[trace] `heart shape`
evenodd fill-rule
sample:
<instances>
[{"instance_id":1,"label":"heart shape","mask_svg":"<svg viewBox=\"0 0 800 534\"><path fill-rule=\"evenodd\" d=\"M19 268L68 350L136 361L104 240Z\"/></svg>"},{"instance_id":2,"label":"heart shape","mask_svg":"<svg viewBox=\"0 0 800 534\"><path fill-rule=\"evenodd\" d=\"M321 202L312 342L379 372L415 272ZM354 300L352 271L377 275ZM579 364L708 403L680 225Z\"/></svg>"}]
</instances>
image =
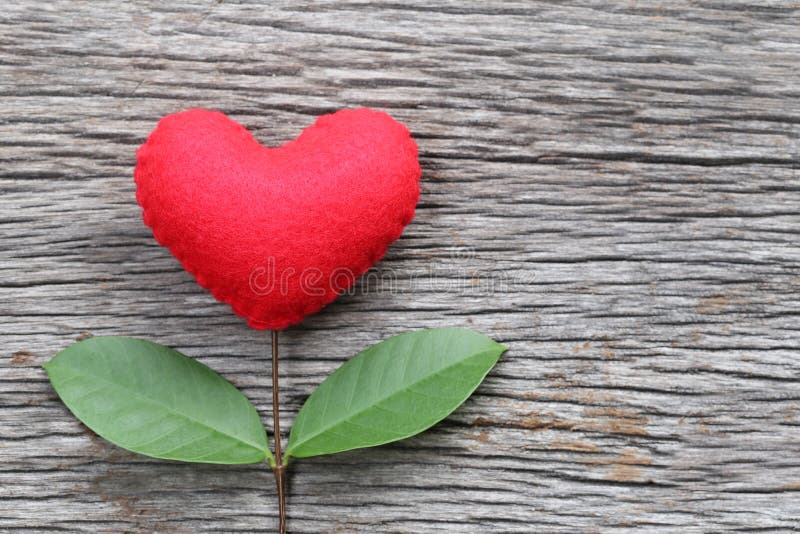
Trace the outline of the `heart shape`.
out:
<instances>
[{"instance_id":1,"label":"heart shape","mask_svg":"<svg viewBox=\"0 0 800 534\"><path fill-rule=\"evenodd\" d=\"M197 108L164 117L137 152L137 163L134 172L137 199L143 210L143 219L155 236L216 299L227 303L255 329L284 329L332 301L383 256L389 244L398 238L412 218L419 195L420 170L416 146L407 128L386 113L363 108L321 116L296 139L276 149L259 144L245 128L222 113Z\"/></svg>"}]
</instances>

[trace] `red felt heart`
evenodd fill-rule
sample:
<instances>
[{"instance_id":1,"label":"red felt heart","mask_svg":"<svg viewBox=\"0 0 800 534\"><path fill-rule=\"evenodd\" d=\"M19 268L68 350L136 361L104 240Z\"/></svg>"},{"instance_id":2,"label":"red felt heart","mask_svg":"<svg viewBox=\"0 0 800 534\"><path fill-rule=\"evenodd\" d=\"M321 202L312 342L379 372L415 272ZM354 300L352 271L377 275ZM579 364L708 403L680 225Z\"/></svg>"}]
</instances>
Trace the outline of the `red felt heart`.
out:
<instances>
[{"instance_id":1,"label":"red felt heart","mask_svg":"<svg viewBox=\"0 0 800 534\"><path fill-rule=\"evenodd\" d=\"M297 138L276 149L261 146L244 127L219 112L195 109L164 117L138 151L134 175L145 224L151 227L154 235L214 297L227 303L255 329L283 329L320 309L345 290L378 259L412 219L419 194L420 169L417 158L417 148L406 127L385 113L368 109L346 110L320 117Z\"/></svg>"}]
</instances>

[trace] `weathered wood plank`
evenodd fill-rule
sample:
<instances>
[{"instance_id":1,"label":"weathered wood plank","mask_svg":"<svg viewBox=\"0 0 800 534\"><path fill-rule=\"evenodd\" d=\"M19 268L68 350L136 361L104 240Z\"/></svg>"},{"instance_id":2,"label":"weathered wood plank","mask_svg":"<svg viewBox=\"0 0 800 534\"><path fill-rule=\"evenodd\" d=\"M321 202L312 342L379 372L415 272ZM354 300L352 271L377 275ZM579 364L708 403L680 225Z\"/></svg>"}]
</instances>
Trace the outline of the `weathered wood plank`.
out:
<instances>
[{"instance_id":1,"label":"weathered wood plank","mask_svg":"<svg viewBox=\"0 0 800 534\"><path fill-rule=\"evenodd\" d=\"M10 2L0 14L0 284L3 327L0 331L0 530L185 531L275 531L276 504L271 476L263 466L217 467L150 461L114 448L81 427L57 400L40 365L84 332L141 335L183 350L237 383L266 415L269 401L268 341L203 292L154 241L140 220L131 175L135 150L161 115L196 105L222 109L272 145L289 139L321 113L360 104L384 108L409 125L420 144L424 189L416 219L377 268L375 280L283 335L284 429L314 386L343 360L368 344L412 328L471 325L512 347L475 397L433 431L393 446L296 462L290 479L290 531L449 532L793 530L800 526L800 365L797 355L800 307L800 7L794 2L625 2L404 2L238 3L181 1L164 3Z\"/></svg>"}]
</instances>

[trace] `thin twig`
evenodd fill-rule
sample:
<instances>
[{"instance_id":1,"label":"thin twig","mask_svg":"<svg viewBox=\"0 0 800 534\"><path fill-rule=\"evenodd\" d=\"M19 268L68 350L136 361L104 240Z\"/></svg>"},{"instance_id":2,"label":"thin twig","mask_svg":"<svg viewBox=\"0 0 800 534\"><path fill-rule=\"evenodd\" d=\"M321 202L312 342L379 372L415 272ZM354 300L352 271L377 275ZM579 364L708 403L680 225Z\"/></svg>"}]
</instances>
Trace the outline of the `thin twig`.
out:
<instances>
[{"instance_id":1,"label":"thin twig","mask_svg":"<svg viewBox=\"0 0 800 534\"><path fill-rule=\"evenodd\" d=\"M272 400L275 455L275 465L272 469L276 480L279 503L279 524L280 534L285 534L286 530L286 522L285 505L286 497L285 493L286 479L286 467L283 463L281 444L281 439L279 415L279 384L278 351L278 330L272 330Z\"/></svg>"}]
</instances>

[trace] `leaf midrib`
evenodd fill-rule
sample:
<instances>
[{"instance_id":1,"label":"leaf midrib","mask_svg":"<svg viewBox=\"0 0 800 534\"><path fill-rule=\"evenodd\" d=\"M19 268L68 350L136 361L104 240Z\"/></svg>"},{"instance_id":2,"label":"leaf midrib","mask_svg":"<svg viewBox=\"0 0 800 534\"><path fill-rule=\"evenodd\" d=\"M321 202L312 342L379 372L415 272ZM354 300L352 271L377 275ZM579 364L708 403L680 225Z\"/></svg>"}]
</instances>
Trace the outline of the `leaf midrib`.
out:
<instances>
[{"instance_id":1,"label":"leaf midrib","mask_svg":"<svg viewBox=\"0 0 800 534\"><path fill-rule=\"evenodd\" d=\"M76 371L71 367L55 364L52 361L45 364L45 369L57 367L70 373L74 376L82 377L86 377L106 383L130 393L135 397L143 401L160 407L164 409L168 412L204 427L215 433L232 439L238 442L253 448L269 457L269 451L257 445L243 439L239 437L228 434L214 427L207 423L180 412L163 403L148 397L143 396L135 390L108 379L108 378L89 373Z\"/></svg>"},{"instance_id":2,"label":"leaf midrib","mask_svg":"<svg viewBox=\"0 0 800 534\"><path fill-rule=\"evenodd\" d=\"M325 432L337 427L343 423L373 409L377 405L383 403L404 392L413 386L440 374L449 369L458 365L463 365L465 360L471 359L490 354L495 350L501 350L501 346L495 349L493 348L477 352L468 357L441 368L437 371L419 380L410 383L401 390L396 391L372 403L372 405L356 412L349 416L341 419L304 439L299 445L309 442ZM290 444L286 451L286 457L291 456L292 451L298 448L298 444L293 446ZM487 371L487 373L491 370L491 366ZM469 397L468 393L464 400Z\"/></svg>"}]
</instances>

